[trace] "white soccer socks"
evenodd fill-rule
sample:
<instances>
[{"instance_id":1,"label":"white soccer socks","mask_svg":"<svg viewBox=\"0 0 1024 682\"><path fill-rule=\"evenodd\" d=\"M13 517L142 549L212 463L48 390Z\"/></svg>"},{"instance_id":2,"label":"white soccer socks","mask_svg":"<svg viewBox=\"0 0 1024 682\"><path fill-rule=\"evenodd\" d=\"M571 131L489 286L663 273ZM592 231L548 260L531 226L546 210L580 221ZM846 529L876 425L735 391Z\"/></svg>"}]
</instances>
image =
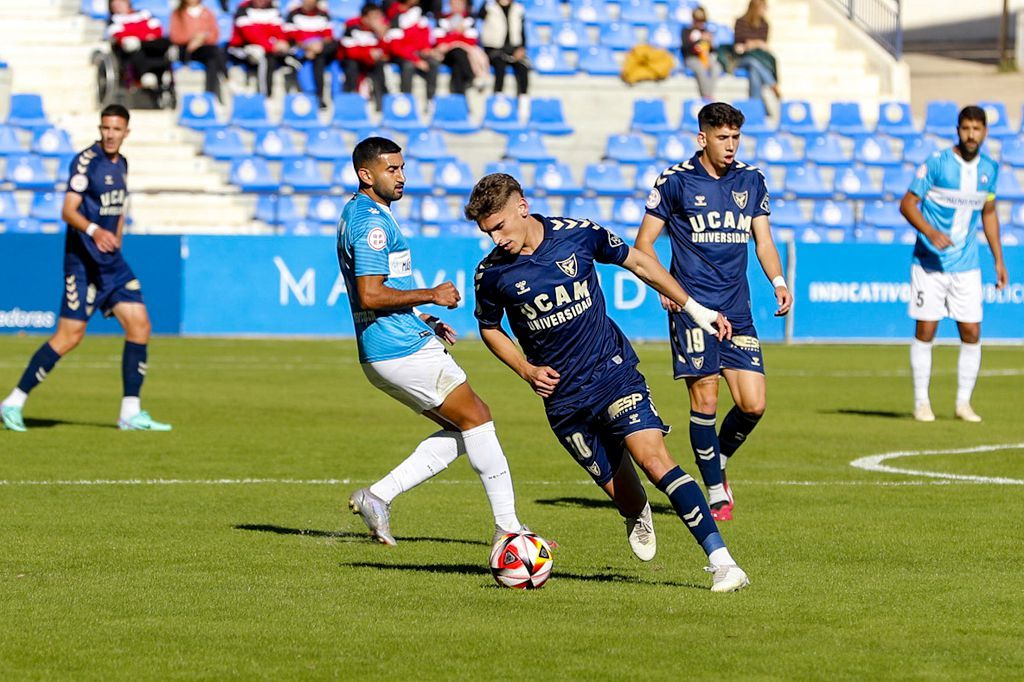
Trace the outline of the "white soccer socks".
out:
<instances>
[{"instance_id":1,"label":"white soccer socks","mask_svg":"<svg viewBox=\"0 0 1024 682\"><path fill-rule=\"evenodd\" d=\"M422 441L412 453L386 476L370 487L370 492L388 504L401 493L406 492L441 472L465 451L462 434L454 431L441 430L432 434Z\"/></svg>"},{"instance_id":2,"label":"white soccer socks","mask_svg":"<svg viewBox=\"0 0 1024 682\"><path fill-rule=\"evenodd\" d=\"M491 505L496 524L504 531L518 531L522 526L515 512L515 500L512 479L507 460L498 440L493 422L489 422L462 432L464 447L471 465L480 477Z\"/></svg>"},{"instance_id":3,"label":"white soccer socks","mask_svg":"<svg viewBox=\"0 0 1024 682\"><path fill-rule=\"evenodd\" d=\"M910 350L910 357L914 394L915 408L930 405L929 394L929 386L932 364L932 342L927 342L914 338L911 343Z\"/></svg>"},{"instance_id":4,"label":"white soccer socks","mask_svg":"<svg viewBox=\"0 0 1024 682\"><path fill-rule=\"evenodd\" d=\"M969 405L979 372L981 361L981 343L968 344L961 342L958 361L958 385L956 401L957 406Z\"/></svg>"}]
</instances>

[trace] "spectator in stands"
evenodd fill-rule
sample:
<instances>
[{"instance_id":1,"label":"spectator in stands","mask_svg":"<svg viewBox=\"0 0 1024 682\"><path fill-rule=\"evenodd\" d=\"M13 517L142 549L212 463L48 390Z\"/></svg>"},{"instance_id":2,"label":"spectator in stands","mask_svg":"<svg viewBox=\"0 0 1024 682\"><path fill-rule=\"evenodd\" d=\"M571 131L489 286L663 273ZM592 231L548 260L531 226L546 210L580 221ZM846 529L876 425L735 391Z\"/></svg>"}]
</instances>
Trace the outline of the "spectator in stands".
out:
<instances>
[{"instance_id":1,"label":"spectator in stands","mask_svg":"<svg viewBox=\"0 0 1024 682\"><path fill-rule=\"evenodd\" d=\"M384 12L379 5L369 2L362 6L360 16L347 21L341 41L338 54L343 66L345 77L344 92L358 92L363 84L368 82L372 87L372 95L377 111L382 109L383 94L387 93L384 68L388 60L388 52L384 42L388 28Z\"/></svg>"},{"instance_id":2,"label":"spectator in stands","mask_svg":"<svg viewBox=\"0 0 1024 682\"><path fill-rule=\"evenodd\" d=\"M314 80L318 99L321 109L326 108L324 75L327 65L336 58L338 46L334 39L330 17L327 11L320 7L317 0L302 0L301 4L293 8L288 14L285 26L285 33L294 46L294 53L300 61L311 62L313 66Z\"/></svg>"},{"instance_id":3,"label":"spectator in stands","mask_svg":"<svg viewBox=\"0 0 1024 682\"><path fill-rule=\"evenodd\" d=\"M432 30L419 4L419 0L399 0L391 5L387 12L387 17L392 28L389 32L387 44L392 60L400 69L400 88L402 93L411 94L414 75L419 75L426 82L426 94L428 102L433 99L435 93L439 66L444 55L434 46Z\"/></svg>"},{"instance_id":4,"label":"spectator in stands","mask_svg":"<svg viewBox=\"0 0 1024 682\"><path fill-rule=\"evenodd\" d=\"M479 12L482 23L481 34L481 42L488 55L495 74L494 93L501 93L507 68L511 67L515 75L518 95L525 95L528 89L529 67L526 50L525 21L525 7L516 0L487 0Z\"/></svg>"},{"instance_id":5,"label":"spectator in stands","mask_svg":"<svg viewBox=\"0 0 1024 682\"><path fill-rule=\"evenodd\" d=\"M471 84L481 83L490 70L489 58L477 42L479 34L475 26L475 18L469 13L466 0L450 0L450 12L442 16L438 22L437 34L437 48L443 55L443 62L451 69L450 92L463 95Z\"/></svg>"},{"instance_id":6,"label":"spectator in stands","mask_svg":"<svg viewBox=\"0 0 1024 682\"><path fill-rule=\"evenodd\" d=\"M173 80L168 52L171 42L164 34L163 25L147 10L135 10L130 0L109 0L110 17L105 36L111 41L115 56L130 68L131 74L151 95L155 106L159 107L161 87L173 93Z\"/></svg>"},{"instance_id":7,"label":"spectator in stands","mask_svg":"<svg viewBox=\"0 0 1024 682\"><path fill-rule=\"evenodd\" d=\"M233 30L228 49L229 55L240 62L256 69L259 90L264 96L271 96L273 75L278 69L287 68L286 79L294 87L294 75L300 64L290 54L291 45L284 31L284 21L279 11L274 5L273 0L246 0L237 9L234 17Z\"/></svg>"},{"instance_id":8,"label":"spectator in stands","mask_svg":"<svg viewBox=\"0 0 1024 682\"><path fill-rule=\"evenodd\" d=\"M764 97L763 92L764 87L770 86L777 99L782 97L779 89L775 57L767 48L769 25L765 18L767 11L767 0L750 0L746 13L736 20L734 29L735 37L734 51L739 59L736 65L747 69L749 76L749 95L751 99Z\"/></svg>"},{"instance_id":9,"label":"spectator in stands","mask_svg":"<svg viewBox=\"0 0 1024 682\"><path fill-rule=\"evenodd\" d=\"M201 0L179 0L178 6L170 16L170 40L178 49L179 59L183 62L197 61L205 66L206 90L216 96L219 101L223 101L221 94L221 78L226 76L226 65L225 56L219 45L219 31L216 19L210 9L202 5Z\"/></svg>"},{"instance_id":10,"label":"spectator in stands","mask_svg":"<svg viewBox=\"0 0 1024 682\"><path fill-rule=\"evenodd\" d=\"M692 24L682 30L682 54L685 66L695 74L700 95L705 101L711 101L715 99L714 91L723 69L715 53L712 34L708 31L706 10L699 6L692 11Z\"/></svg>"}]
</instances>

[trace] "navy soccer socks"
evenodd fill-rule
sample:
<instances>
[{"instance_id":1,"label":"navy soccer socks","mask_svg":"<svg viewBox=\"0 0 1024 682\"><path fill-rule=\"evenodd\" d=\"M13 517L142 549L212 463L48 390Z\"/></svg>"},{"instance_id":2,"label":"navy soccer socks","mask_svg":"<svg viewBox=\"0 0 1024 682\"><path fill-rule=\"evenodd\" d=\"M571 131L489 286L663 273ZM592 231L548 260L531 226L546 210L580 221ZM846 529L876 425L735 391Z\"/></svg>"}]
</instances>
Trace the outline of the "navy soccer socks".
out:
<instances>
[{"instance_id":1,"label":"navy soccer socks","mask_svg":"<svg viewBox=\"0 0 1024 682\"><path fill-rule=\"evenodd\" d=\"M743 412L739 408L734 406L724 418L719 437L720 451L723 458L721 464L722 468L725 468L726 458L731 457L742 444L757 425L762 416Z\"/></svg>"},{"instance_id":2,"label":"navy soccer socks","mask_svg":"<svg viewBox=\"0 0 1024 682\"><path fill-rule=\"evenodd\" d=\"M657 488L667 495L676 513L685 524L695 539L709 556L715 551L724 548L725 544L712 517L706 500L700 487L694 479L677 466L668 472L657 484Z\"/></svg>"},{"instance_id":3,"label":"navy soccer socks","mask_svg":"<svg viewBox=\"0 0 1024 682\"><path fill-rule=\"evenodd\" d=\"M124 347L122 361L123 395L127 397L139 397L146 372L147 352L147 345L126 341Z\"/></svg>"},{"instance_id":4,"label":"navy soccer socks","mask_svg":"<svg viewBox=\"0 0 1024 682\"><path fill-rule=\"evenodd\" d=\"M61 357L48 342L42 345L32 357L19 382L17 388L26 395L32 391L38 384L42 382L57 363Z\"/></svg>"}]
</instances>

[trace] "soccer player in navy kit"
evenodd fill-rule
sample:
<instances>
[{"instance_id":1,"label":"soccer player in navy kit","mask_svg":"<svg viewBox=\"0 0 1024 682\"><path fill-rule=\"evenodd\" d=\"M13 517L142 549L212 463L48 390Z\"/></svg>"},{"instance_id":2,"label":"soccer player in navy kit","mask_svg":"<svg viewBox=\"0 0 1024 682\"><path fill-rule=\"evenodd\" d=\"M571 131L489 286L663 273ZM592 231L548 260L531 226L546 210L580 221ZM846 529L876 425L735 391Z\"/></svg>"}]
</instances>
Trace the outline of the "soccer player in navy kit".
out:
<instances>
[{"instance_id":1,"label":"soccer player in navy kit","mask_svg":"<svg viewBox=\"0 0 1024 682\"><path fill-rule=\"evenodd\" d=\"M64 258L64 295L56 333L34 354L16 388L0 405L4 427L16 431L25 431L22 412L28 393L47 377L59 360L83 340L89 318L98 309L106 316L115 316L125 331L126 339L122 359L123 397L118 427L123 430L170 431L172 426L155 421L141 408L139 396L147 367L147 348L151 327L139 282L123 257L121 246L128 195L126 184L127 162L119 151L129 132L129 112L124 106L113 104L103 109L100 115L100 140L73 158L70 167L68 185L61 216L67 225Z\"/></svg>"},{"instance_id":2,"label":"soccer player in navy kit","mask_svg":"<svg viewBox=\"0 0 1024 682\"><path fill-rule=\"evenodd\" d=\"M735 159L744 118L742 112L725 103L718 102L704 106L698 114L700 150L690 159L665 169L648 196L647 210L634 246L653 257L655 239L667 228L672 247L671 274L689 293L722 312L733 325L732 339L721 340L705 333L671 301L661 299L668 312L675 378L686 380L691 404L690 425L691 444L717 521L732 519L733 499L725 474L726 463L759 422L767 402L762 351L753 323L747 275L748 243L753 236L756 256L774 289L778 306L776 316L787 315L794 300L784 279L780 259L769 227L770 201L763 174L756 168ZM725 378L735 405L726 416L718 433L715 429L720 375Z\"/></svg>"},{"instance_id":3,"label":"soccer player in navy kit","mask_svg":"<svg viewBox=\"0 0 1024 682\"><path fill-rule=\"evenodd\" d=\"M673 507L708 556L713 579L712 592L731 592L742 588L750 581L727 551L699 485L673 461L663 441L668 430L653 406L645 379L637 369L639 359L621 330L607 315L594 263L609 263L622 266L679 304L707 334L723 339L729 335L729 323L720 313L707 309L688 296L657 260L628 246L613 233L590 221L532 215L519 183L509 175L498 173L483 177L474 188L464 212L497 246L480 264L475 277L476 309L481 335L491 352L520 376L543 398L548 420L559 441L615 503L624 519L631 548L640 560L650 560L657 551L649 502L630 460L635 460L654 484L669 497ZM501 327L502 318L507 315L511 330L522 346L522 352Z\"/></svg>"}]
</instances>

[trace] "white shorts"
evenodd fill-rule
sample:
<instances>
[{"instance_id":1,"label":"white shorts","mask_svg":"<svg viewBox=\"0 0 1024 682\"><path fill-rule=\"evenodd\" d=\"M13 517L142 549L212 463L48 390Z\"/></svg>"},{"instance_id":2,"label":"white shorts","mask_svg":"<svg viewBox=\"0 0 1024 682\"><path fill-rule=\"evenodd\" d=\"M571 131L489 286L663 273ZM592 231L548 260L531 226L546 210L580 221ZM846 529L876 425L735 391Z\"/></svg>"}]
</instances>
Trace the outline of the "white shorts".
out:
<instances>
[{"instance_id":1,"label":"white shorts","mask_svg":"<svg viewBox=\"0 0 1024 682\"><path fill-rule=\"evenodd\" d=\"M365 363L361 366L370 383L417 413L421 413L439 407L451 392L468 380L466 374L437 339L433 337L424 347L410 355L396 359Z\"/></svg>"},{"instance_id":2,"label":"white shorts","mask_svg":"<svg viewBox=\"0 0 1024 682\"><path fill-rule=\"evenodd\" d=\"M957 272L925 271L919 264L913 264L911 274L911 299L909 305L909 314L912 319L920 321L938 321L948 316L957 322L978 323L982 322L982 285L980 269Z\"/></svg>"}]
</instances>

